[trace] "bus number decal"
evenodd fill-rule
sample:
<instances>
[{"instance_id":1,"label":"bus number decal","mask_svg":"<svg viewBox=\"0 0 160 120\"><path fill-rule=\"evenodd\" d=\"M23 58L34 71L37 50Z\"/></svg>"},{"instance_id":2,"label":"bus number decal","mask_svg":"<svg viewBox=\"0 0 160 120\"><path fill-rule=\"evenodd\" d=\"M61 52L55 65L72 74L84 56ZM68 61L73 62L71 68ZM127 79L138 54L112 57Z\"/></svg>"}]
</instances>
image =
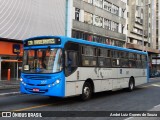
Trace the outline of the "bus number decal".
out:
<instances>
[{"instance_id":1,"label":"bus number decal","mask_svg":"<svg viewBox=\"0 0 160 120\"><path fill-rule=\"evenodd\" d=\"M46 84L47 82L48 81L45 80L41 81L41 84Z\"/></svg>"}]
</instances>

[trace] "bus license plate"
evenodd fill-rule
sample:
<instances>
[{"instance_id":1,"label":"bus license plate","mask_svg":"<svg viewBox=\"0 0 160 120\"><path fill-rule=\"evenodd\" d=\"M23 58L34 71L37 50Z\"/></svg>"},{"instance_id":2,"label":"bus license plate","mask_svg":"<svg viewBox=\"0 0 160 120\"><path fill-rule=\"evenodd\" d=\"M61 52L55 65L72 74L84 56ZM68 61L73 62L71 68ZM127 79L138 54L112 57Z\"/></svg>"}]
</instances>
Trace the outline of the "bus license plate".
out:
<instances>
[{"instance_id":1,"label":"bus license plate","mask_svg":"<svg viewBox=\"0 0 160 120\"><path fill-rule=\"evenodd\" d=\"M38 88L34 88L33 91L35 92L39 92L39 89Z\"/></svg>"}]
</instances>

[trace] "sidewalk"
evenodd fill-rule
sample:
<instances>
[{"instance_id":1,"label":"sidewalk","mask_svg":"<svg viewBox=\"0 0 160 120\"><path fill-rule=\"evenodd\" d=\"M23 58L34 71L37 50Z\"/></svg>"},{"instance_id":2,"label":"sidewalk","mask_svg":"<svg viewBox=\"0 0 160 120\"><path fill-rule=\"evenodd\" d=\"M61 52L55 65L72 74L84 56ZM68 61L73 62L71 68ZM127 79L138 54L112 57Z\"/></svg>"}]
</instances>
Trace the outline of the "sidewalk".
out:
<instances>
[{"instance_id":1,"label":"sidewalk","mask_svg":"<svg viewBox=\"0 0 160 120\"><path fill-rule=\"evenodd\" d=\"M20 80L0 80L0 90L9 89L19 89Z\"/></svg>"}]
</instances>

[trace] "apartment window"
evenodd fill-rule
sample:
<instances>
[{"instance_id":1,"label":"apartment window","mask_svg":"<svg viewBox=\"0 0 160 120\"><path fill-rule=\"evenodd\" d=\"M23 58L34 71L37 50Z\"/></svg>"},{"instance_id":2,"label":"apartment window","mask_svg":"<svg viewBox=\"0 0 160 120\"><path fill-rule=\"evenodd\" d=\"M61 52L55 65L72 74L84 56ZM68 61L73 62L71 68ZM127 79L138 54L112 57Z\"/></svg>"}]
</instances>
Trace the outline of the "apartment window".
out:
<instances>
[{"instance_id":1,"label":"apartment window","mask_svg":"<svg viewBox=\"0 0 160 120\"><path fill-rule=\"evenodd\" d=\"M122 16L124 18L125 9L122 9L121 17ZM127 15L127 17L128 17L128 16Z\"/></svg>"},{"instance_id":2,"label":"apartment window","mask_svg":"<svg viewBox=\"0 0 160 120\"><path fill-rule=\"evenodd\" d=\"M104 0L104 9L110 12L111 12L112 4L113 3L111 3L106 0Z\"/></svg>"},{"instance_id":3,"label":"apartment window","mask_svg":"<svg viewBox=\"0 0 160 120\"><path fill-rule=\"evenodd\" d=\"M93 23L93 15L91 13L85 12L84 13L84 23L91 24Z\"/></svg>"},{"instance_id":4,"label":"apartment window","mask_svg":"<svg viewBox=\"0 0 160 120\"><path fill-rule=\"evenodd\" d=\"M112 31L118 32L119 23L113 22L112 23Z\"/></svg>"},{"instance_id":5,"label":"apartment window","mask_svg":"<svg viewBox=\"0 0 160 120\"><path fill-rule=\"evenodd\" d=\"M111 20L105 19L104 20L104 28L110 30L111 30Z\"/></svg>"},{"instance_id":6,"label":"apartment window","mask_svg":"<svg viewBox=\"0 0 160 120\"><path fill-rule=\"evenodd\" d=\"M72 37L75 38L84 39L84 33L82 32L73 30L72 33Z\"/></svg>"},{"instance_id":7,"label":"apartment window","mask_svg":"<svg viewBox=\"0 0 160 120\"><path fill-rule=\"evenodd\" d=\"M135 33L139 33L138 32L137 28L133 28L133 30Z\"/></svg>"},{"instance_id":8,"label":"apartment window","mask_svg":"<svg viewBox=\"0 0 160 120\"><path fill-rule=\"evenodd\" d=\"M93 40L93 36L89 34L87 36L87 40L90 41L92 41Z\"/></svg>"},{"instance_id":9,"label":"apartment window","mask_svg":"<svg viewBox=\"0 0 160 120\"><path fill-rule=\"evenodd\" d=\"M103 7L103 0L94 0L94 5L101 8Z\"/></svg>"},{"instance_id":10,"label":"apartment window","mask_svg":"<svg viewBox=\"0 0 160 120\"><path fill-rule=\"evenodd\" d=\"M129 17L129 12L127 12L127 17Z\"/></svg>"},{"instance_id":11,"label":"apartment window","mask_svg":"<svg viewBox=\"0 0 160 120\"><path fill-rule=\"evenodd\" d=\"M106 39L106 44L112 45L110 44L112 44L111 39L106 38L108 39Z\"/></svg>"},{"instance_id":12,"label":"apartment window","mask_svg":"<svg viewBox=\"0 0 160 120\"><path fill-rule=\"evenodd\" d=\"M149 27L150 29L151 25L149 22ZM158 25L157 24L157 26L158 26Z\"/></svg>"},{"instance_id":13,"label":"apartment window","mask_svg":"<svg viewBox=\"0 0 160 120\"><path fill-rule=\"evenodd\" d=\"M78 38L90 41L102 43L107 44L113 45L117 46L124 47L125 43L125 42L117 40L112 39L97 35L95 35L88 33L75 30L72 30L72 37L74 38Z\"/></svg>"},{"instance_id":14,"label":"apartment window","mask_svg":"<svg viewBox=\"0 0 160 120\"><path fill-rule=\"evenodd\" d=\"M82 0L84 1L91 4L93 3L93 0Z\"/></svg>"},{"instance_id":15,"label":"apartment window","mask_svg":"<svg viewBox=\"0 0 160 120\"><path fill-rule=\"evenodd\" d=\"M123 47L125 43L125 42L114 40L114 45L116 46Z\"/></svg>"},{"instance_id":16,"label":"apartment window","mask_svg":"<svg viewBox=\"0 0 160 120\"><path fill-rule=\"evenodd\" d=\"M79 21L80 19L80 9L79 8L75 8L75 20Z\"/></svg>"},{"instance_id":17,"label":"apartment window","mask_svg":"<svg viewBox=\"0 0 160 120\"><path fill-rule=\"evenodd\" d=\"M137 41L137 43L138 45L142 45L142 41Z\"/></svg>"},{"instance_id":18,"label":"apartment window","mask_svg":"<svg viewBox=\"0 0 160 120\"><path fill-rule=\"evenodd\" d=\"M94 21L93 25L100 27L104 26L103 25L103 18L99 16L95 15L94 15L93 19Z\"/></svg>"},{"instance_id":19,"label":"apartment window","mask_svg":"<svg viewBox=\"0 0 160 120\"><path fill-rule=\"evenodd\" d=\"M133 28L133 32L140 35L143 35L143 31L142 30L137 28Z\"/></svg>"},{"instance_id":20,"label":"apartment window","mask_svg":"<svg viewBox=\"0 0 160 120\"><path fill-rule=\"evenodd\" d=\"M118 15L119 13L119 7L115 5L112 5L112 13Z\"/></svg>"},{"instance_id":21,"label":"apartment window","mask_svg":"<svg viewBox=\"0 0 160 120\"><path fill-rule=\"evenodd\" d=\"M122 25L122 35L124 31L124 27L126 26Z\"/></svg>"}]
</instances>

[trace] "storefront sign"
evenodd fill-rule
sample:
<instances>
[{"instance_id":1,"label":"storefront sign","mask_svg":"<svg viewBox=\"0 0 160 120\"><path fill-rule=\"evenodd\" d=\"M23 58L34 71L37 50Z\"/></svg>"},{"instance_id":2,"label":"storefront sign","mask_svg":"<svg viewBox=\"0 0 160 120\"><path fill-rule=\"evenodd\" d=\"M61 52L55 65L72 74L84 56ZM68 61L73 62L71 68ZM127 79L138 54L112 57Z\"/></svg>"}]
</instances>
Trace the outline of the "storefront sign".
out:
<instances>
[{"instance_id":1,"label":"storefront sign","mask_svg":"<svg viewBox=\"0 0 160 120\"><path fill-rule=\"evenodd\" d=\"M19 54L20 52L20 45L18 44L13 44L13 53L15 54Z\"/></svg>"}]
</instances>

